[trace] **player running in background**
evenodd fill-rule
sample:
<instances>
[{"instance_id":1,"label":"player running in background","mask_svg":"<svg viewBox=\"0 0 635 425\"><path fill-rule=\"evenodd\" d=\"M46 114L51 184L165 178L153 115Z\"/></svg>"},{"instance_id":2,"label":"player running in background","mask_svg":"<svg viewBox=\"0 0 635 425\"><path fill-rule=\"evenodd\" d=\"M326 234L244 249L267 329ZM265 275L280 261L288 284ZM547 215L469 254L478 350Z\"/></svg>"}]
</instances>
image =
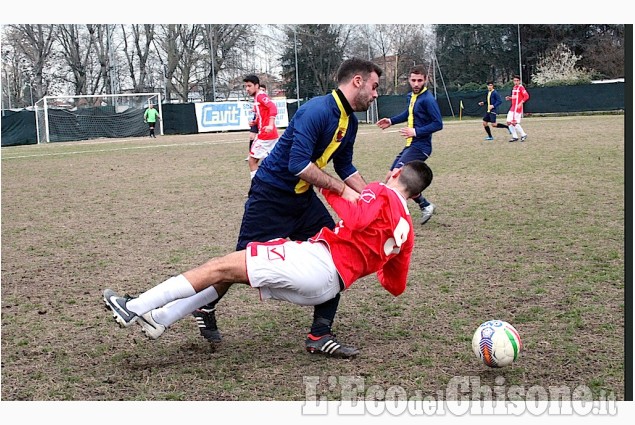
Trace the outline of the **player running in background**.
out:
<instances>
[{"instance_id":1,"label":"player running in background","mask_svg":"<svg viewBox=\"0 0 635 425\"><path fill-rule=\"evenodd\" d=\"M488 81L487 84L488 91L487 96L487 103L486 112L483 118L483 126L487 134L486 140L490 141L494 140L490 129L490 125L496 128L504 128L510 131L507 125L496 122L497 118L498 108L502 103L502 99L496 90L495 90L493 81ZM485 103L482 101L478 103L482 107Z\"/></svg>"},{"instance_id":2,"label":"player running in background","mask_svg":"<svg viewBox=\"0 0 635 425\"><path fill-rule=\"evenodd\" d=\"M150 339L158 339L170 325L189 314L189 309L179 309L179 304L206 304L225 294L229 287L236 283L247 284L259 290L261 300L269 299L282 300L305 306L313 306L337 297L358 279L376 272L380 284L395 297L405 291L414 240L413 226L406 199L421 193L433 180L432 170L422 161L413 161L393 171L385 184L376 182L366 186L356 202L350 202L337 193L327 190L320 190L341 220L334 229L325 227L307 241L291 241L281 238L266 242L250 242L246 248L219 258L213 258L200 266L168 279L136 297L120 296L110 289L104 291L104 300L118 323L126 328L137 321ZM324 350L332 353L340 348L337 342L331 341ZM181 310L180 315L164 314L167 310Z\"/></svg>"},{"instance_id":3,"label":"player running in background","mask_svg":"<svg viewBox=\"0 0 635 425\"><path fill-rule=\"evenodd\" d=\"M250 171L250 177L253 178L257 171L259 162L268 155L275 145L279 137L275 123L277 112L277 108L274 102L268 96L264 90L260 90L260 83L259 78L255 75L248 75L243 80L247 93L254 98L255 119L254 122L258 127L258 132L250 148L248 163Z\"/></svg>"},{"instance_id":4,"label":"player running in background","mask_svg":"<svg viewBox=\"0 0 635 425\"><path fill-rule=\"evenodd\" d=\"M442 117L436 100L427 89L427 75L424 66L418 65L412 68L410 72L409 81L412 90L409 96L409 107L399 115L389 118L382 118L376 123L380 128L385 129L396 123L407 122L407 126L399 130L400 134L406 138L406 144L402 151L398 154L390 168L391 171L412 160L427 160L432 152L432 134L443 129ZM435 205L430 202L421 194L414 198L422 212L421 224L425 224L431 217L435 209Z\"/></svg>"},{"instance_id":5,"label":"player running in background","mask_svg":"<svg viewBox=\"0 0 635 425\"><path fill-rule=\"evenodd\" d=\"M382 70L373 62L358 58L351 58L343 62L337 71L337 88L329 94L312 98L297 110L272 152L262 161L252 181L235 250L244 250L249 242L264 242L277 238L289 238L293 240L306 240L314 235L323 227L334 228L335 223L331 214L315 192L314 187L326 189L341 194L344 199L355 203L366 183L352 162L354 145L358 128L358 120L354 113L367 110L378 95L377 90ZM331 329L340 299L339 295L314 307L313 321L305 343L306 349L311 352L346 358L358 354L358 349L338 343ZM199 331L207 340L220 335L216 322L215 310L218 300L202 308L198 305L188 306L198 317ZM330 160L339 179L323 171Z\"/></svg>"},{"instance_id":6,"label":"player running in background","mask_svg":"<svg viewBox=\"0 0 635 425\"><path fill-rule=\"evenodd\" d=\"M506 100L511 101L510 109L507 115L507 124L511 133L512 137L508 142L515 142L519 140L518 136L520 135L520 141L524 142L528 136L520 125L523 114L523 106L526 101L529 100L529 95L525 88L521 83L520 75L514 75L513 80L514 86L512 90L511 96L506 96Z\"/></svg>"}]
</instances>

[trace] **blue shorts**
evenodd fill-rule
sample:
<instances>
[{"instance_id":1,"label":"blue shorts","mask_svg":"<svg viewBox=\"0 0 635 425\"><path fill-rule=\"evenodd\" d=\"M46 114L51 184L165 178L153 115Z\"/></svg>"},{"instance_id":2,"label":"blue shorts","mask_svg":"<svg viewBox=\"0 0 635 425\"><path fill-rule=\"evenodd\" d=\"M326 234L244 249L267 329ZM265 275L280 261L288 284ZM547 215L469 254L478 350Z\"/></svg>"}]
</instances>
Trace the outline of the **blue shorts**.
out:
<instances>
[{"instance_id":1,"label":"blue shorts","mask_svg":"<svg viewBox=\"0 0 635 425\"><path fill-rule=\"evenodd\" d=\"M484 115L483 120L484 122L495 123L496 123L497 115L495 112L489 112Z\"/></svg>"},{"instance_id":2,"label":"blue shorts","mask_svg":"<svg viewBox=\"0 0 635 425\"><path fill-rule=\"evenodd\" d=\"M400 168L408 162L415 160L419 160L426 161L429 157L431 153L431 149L417 144L411 144L410 146L406 146L397 156L390 168L391 171L395 168Z\"/></svg>"},{"instance_id":3,"label":"blue shorts","mask_svg":"<svg viewBox=\"0 0 635 425\"><path fill-rule=\"evenodd\" d=\"M318 233L323 227L334 228L335 222L326 207L312 188L306 192L299 195L278 189L261 181L256 175L252 180L248 199L245 204L244 213L235 250L245 249L248 243L253 241L264 242L277 238L288 238L292 240L304 241Z\"/></svg>"}]
</instances>

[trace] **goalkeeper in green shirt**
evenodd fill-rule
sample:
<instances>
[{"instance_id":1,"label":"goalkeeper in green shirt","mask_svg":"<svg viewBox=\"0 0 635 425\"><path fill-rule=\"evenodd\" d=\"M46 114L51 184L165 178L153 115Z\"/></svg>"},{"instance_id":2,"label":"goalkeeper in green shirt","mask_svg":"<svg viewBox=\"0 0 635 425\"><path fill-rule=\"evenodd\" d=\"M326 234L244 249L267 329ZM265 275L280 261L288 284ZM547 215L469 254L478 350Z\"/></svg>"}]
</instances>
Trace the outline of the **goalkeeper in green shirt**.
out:
<instances>
[{"instance_id":1,"label":"goalkeeper in green shirt","mask_svg":"<svg viewBox=\"0 0 635 425\"><path fill-rule=\"evenodd\" d=\"M144 113L144 122L148 123L150 132L150 137L156 138L155 133L155 126L158 119L160 119L158 111L155 109L153 104L149 104L149 106Z\"/></svg>"}]
</instances>

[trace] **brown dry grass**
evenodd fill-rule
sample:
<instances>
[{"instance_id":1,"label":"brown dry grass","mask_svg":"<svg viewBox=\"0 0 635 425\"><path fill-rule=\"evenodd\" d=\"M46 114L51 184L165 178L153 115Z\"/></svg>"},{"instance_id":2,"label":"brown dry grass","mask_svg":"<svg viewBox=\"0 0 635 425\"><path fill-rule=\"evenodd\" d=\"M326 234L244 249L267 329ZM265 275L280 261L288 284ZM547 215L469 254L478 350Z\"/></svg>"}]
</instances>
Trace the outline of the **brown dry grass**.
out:
<instances>
[{"instance_id":1,"label":"brown dry grass","mask_svg":"<svg viewBox=\"0 0 635 425\"><path fill-rule=\"evenodd\" d=\"M305 400L304 377L319 377L318 395L339 401L342 386L328 377L362 377L366 388L400 386L411 397L418 393L437 397L454 377L477 377L483 385L517 385L527 389L533 386L588 386L596 398L607 392L624 399L624 186L624 115L575 117L528 118L522 123L530 136L526 143L508 143L505 130L495 131L495 142L484 142L480 120L451 121L434 137L435 151L429 162L436 175L427 195L439 208L429 223L416 229L417 242L407 291L397 299L386 293L371 276L356 283L342 298L334 327L340 339L362 349L360 357L350 362L310 356L304 350L304 338L311 321L312 309L276 302L261 303L250 288L233 288L219 306L218 319L225 341L213 348L201 339L192 318L177 323L159 341L149 341L136 329L120 329L104 309L100 294L106 286L132 295L210 258L233 251L249 181L246 163L247 133L226 133L2 148L2 400ZM525 347L520 360L507 369L489 370L471 352L471 335L481 322L493 318L510 321L520 331ZM380 180L403 142L396 132L363 125L359 132L355 163L367 180Z\"/></svg>"}]
</instances>

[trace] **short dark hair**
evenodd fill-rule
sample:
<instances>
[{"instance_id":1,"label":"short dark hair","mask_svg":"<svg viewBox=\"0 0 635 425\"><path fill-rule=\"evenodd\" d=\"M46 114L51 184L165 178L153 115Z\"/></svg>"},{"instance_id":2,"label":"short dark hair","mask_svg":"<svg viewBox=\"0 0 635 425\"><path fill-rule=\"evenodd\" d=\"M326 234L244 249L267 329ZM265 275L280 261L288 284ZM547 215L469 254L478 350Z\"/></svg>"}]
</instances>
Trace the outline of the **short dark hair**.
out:
<instances>
[{"instance_id":1,"label":"short dark hair","mask_svg":"<svg viewBox=\"0 0 635 425\"><path fill-rule=\"evenodd\" d=\"M433 179L433 173L429 166L423 160L414 160L407 163L401 167L401 172L398 180L404 185L406 191L410 197L417 195L424 191L431 183Z\"/></svg>"},{"instance_id":2,"label":"short dark hair","mask_svg":"<svg viewBox=\"0 0 635 425\"><path fill-rule=\"evenodd\" d=\"M517 79L521 80L521 79L520 75L516 74L514 74L512 79Z\"/></svg>"},{"instance_id":3,"label":"short dark hair","mask_svg":"<svg viewBox=\"0 0 635 425\"><path fill-rule=\"evenodd\" d=\"M415 65L411 68L410 73L411 74L415 74L422 75L426 77L427 77L427 73L425 67L422 65Z\"/></svg>"},{"instance_id":4,"label":"short dark hair","mask_svg":"<svg viewBox=\"0 0 635 425\"><path fill-rule=\"evenodd\" d=\"M265 89L266 89L266 85L264 84L259 84L260 86L260 88Z\"/></svg>"},{"instance_id":5,"label":"short dark hair","mask_svg":"<svg viewBox=\"0 0 635 425\"><path fill-rule=\"evenodd\" d=\"M337 70L337 83L340 84L350 81L356 74L361 74L365 80L367 79L371 73L375 72L380 78L383 72L380 67L371 61L355 57L353 57L344 61Z\"/></svg>"},{"instance_id":6,"label":"short dark hair","mask_svg":"<svg viewBox=\"0 0 635 425\"><path fill-rule=\"evenodd\" d=\"M487 85L494 85L494 82L492 81L487 81Z\"/></svg>"},{"instance_id":7,"label":"short dark hair","mask_svg":"<svg viewBox=\"0 0 635 425\"><path fill-rule=\"evenodd\" d=\"M249 75L247 75L243 80L243 82L250 82L254 84L260 85L260 81L258 76L251 74Z\"/></svg>"}]
</instances>

